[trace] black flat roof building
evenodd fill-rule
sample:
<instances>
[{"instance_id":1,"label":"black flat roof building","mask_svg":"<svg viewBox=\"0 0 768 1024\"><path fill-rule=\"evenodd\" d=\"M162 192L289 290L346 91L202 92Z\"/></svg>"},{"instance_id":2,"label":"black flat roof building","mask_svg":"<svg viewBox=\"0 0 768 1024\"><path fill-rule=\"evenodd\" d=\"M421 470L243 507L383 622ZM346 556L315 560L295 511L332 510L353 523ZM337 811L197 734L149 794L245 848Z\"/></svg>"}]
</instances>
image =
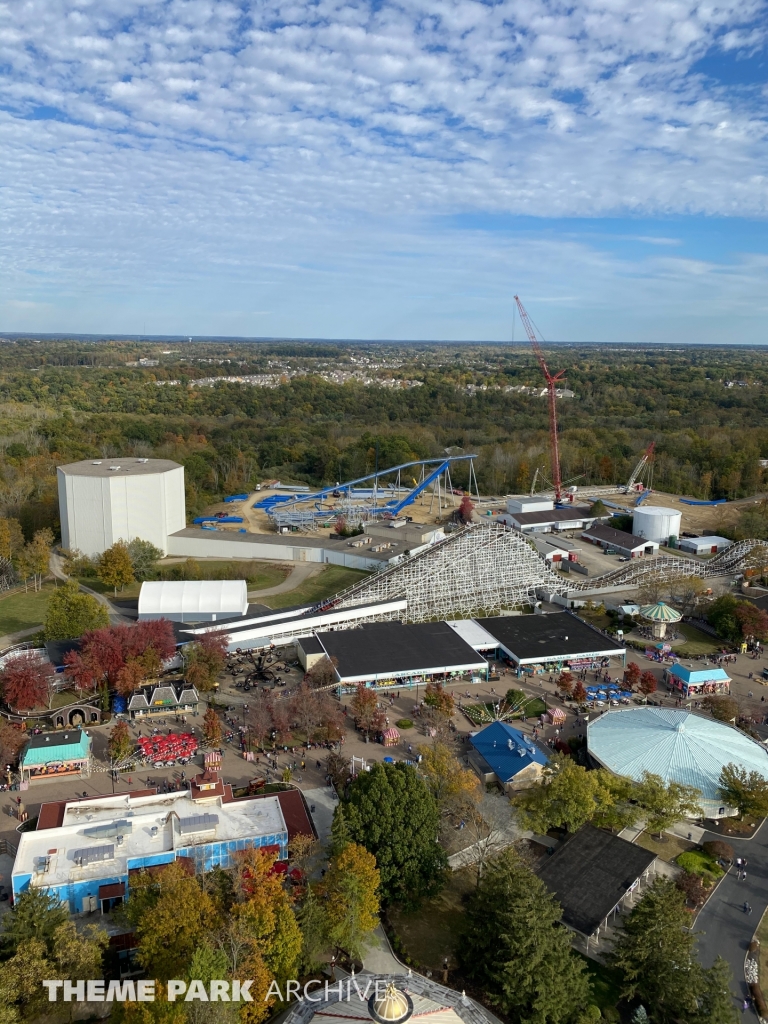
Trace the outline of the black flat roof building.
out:
<instances>
[{"instance_id":1,"label":"black flat roof building","mask_svg":"<svg viewBox=\"0 0 768 1024\"><path fill-rule=\"evenodd\" d=\"M317 638L327 654L338 662L337 673L341 684L369 682L386 679L471 671L486 672L488 662L480 655L445 622L433 622L412 624L390 621L366 624L360 628L317 633Z\"/></svg>"},{"instance_id":2,"label":"black flat roof building","mask_svg":"<svg viewBox=\"0 0 768 1024\"><path fill-rule=\"evenodd\" d=\"M607 918L644 875L656 859L654 853L591 825L587 824L562 844L551 857L543 858L536 873L557 899L563 910L563 923L569 928L587 937L593 936Z\"/></svg>"},{"instance_id":3,"label":"black flat roof building","mask_svg":"<svg viewBox=\"0 0 768 1024\"><path fill-rule=\"evenodd\" d=\"M626 655L626 648L603 634L599 630L568 612L540 615L502 616L475 620L498 641L500 647L516 665L589 661L598 658Z\"/></svg>"}]
</instances>

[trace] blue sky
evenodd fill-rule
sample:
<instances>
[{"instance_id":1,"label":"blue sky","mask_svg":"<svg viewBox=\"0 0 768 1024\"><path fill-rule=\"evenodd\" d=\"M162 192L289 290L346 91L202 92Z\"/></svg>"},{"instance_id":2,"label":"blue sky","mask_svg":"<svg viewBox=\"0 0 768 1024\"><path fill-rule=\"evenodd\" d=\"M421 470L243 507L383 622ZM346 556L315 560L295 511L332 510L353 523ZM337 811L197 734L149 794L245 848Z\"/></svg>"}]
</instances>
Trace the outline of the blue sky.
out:
<instances>
[{"instance_id":1,"label":"blue sky","mask_svg":"<svg viewBox=\"0 0 768 1024\"><path fill-rule=\"evenodd\" d=\"M512 337L512 295L518 291L546 337L559 340L768 343L768 0L586 0L577 4L547 0L402 0L396 3L329 0L0 0L0 330L501 341Z\"/></svg>"}]
</instances>

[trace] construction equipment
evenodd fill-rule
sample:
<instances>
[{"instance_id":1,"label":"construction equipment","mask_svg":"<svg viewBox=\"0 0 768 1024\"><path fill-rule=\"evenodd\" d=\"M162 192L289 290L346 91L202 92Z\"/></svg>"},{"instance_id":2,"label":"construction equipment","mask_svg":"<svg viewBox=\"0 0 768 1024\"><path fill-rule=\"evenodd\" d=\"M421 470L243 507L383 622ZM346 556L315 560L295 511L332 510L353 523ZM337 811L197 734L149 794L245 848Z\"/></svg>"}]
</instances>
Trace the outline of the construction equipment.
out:
<instances>
[{"instance_id":1,"label":"construction equipment","mask_svg":"<svg viewBox=\"0 0 768 1024\"><path fill-rule=\"evenodd\" d=\"M632 491L641 476L646 475L645 487L650 490L652 482L652 477L653 461L655 446L655 442L651 442L646 450L636 465L632 473L626 486L626 492Z\"/></svg>"},{"instance_id":2,"label":"construction equipment","mask_svg":"<svg viewBox=\"0 0 768 1024\"><path fill-rule=\"evenodd\" d=\"M559 447L557 431L556 396L556 383L562 380L565 370L554 375L550 373L542 352L533 324L519 297L515 294L514 298L525 330L546 381L549 406L550 438L552 483L555 491L555 503L560 502L562 497L562 487L559 456Z\"/></svg>"}]
</instances>

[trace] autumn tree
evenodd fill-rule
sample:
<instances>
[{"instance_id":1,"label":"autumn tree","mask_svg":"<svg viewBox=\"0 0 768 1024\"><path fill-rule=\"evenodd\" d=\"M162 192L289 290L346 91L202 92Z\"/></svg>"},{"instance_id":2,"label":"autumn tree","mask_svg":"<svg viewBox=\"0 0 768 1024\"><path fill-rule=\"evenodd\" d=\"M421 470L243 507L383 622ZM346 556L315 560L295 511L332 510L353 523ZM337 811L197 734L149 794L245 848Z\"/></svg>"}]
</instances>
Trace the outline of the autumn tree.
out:
<instances>
[{"instance_id":1,"label":"autumn tree","mask_svg":"<svg viewBox=\"0 0 768 1024\"><path fill-rule=\"evenodd\" d=\"M573 690L573 700L579 704L587 702L588 695L585 687L582 681L578 680Z\"/></svg>"},{"instance_id":2,"label":"autumn tree","mask_svg":"<svg viewBox=\"0 0 768 1024\"><path fill-rule=\"evenodd\" d=\"M109 627L109 614L107 608L91 595L81 592L76 581L68 580L64 585L58 586L49 599L45 617L44 632L46 641L60 640L79 637L86 632Z\"/></svg>"},{"instance_id":3,"label":"autumn tree","mask_svg":"<svg viewBox=\"0 0 768 1024\"><path fill-rule=\"evenodd\" d=\"M380 875L377 869L375 857L364 847L355 843L349 843L331 860L321 890L325 905L328 938L331 944L356 958L361 958L367 944L367 939L378 924Z\"/></svg>"},{"instance_id":4,"label":"autumn tree","mask_svg":"<svg viewBox=\"0 0 768 1024\"><path fill-rule=\"evenodd\" d=\"M759 818L768 816L768 780L759 771L749 771L741 766L731 762L722 767L719 780L718 792L725 805L736 808L741 819L745 814Z\"/></svg>"},{"instance_id":5,"label":"autumn tree","mask_svg":"<svg viewBox=\"0 0 768 1024\"><path fill-rule=\"evenodd\" d=\"M452 693L446 690L443 684L439 682L430 681L426 684L424 699L424 703L446 719L450 719L454 712L454 698Z\"/></svg>"},{"instance_id":6,"label":"autumn tree","mask_svg":"<svg viewBox=\"0 0 768 1024\"><path fill-rule=\"evenodd\" d=\"M253 738L258 746L263 748L267 738L270 734L272 729L272 718L269 703L265 700L257 700L253 705L249 705L249 709L246 713L245 721Z\"/></svg>"},{"instance_id":7,"label":"autumn tree","mask_svg":"<svg viewBox=\"0 0 768 1024\"><path fill-rule=\"evenodd\" d=\"M125 906L125 913L136 934L139 960L152 977L163 980L182 977L195 950L216 924L216 908L210 896L202 890L195 876L188 874L181 862L175 861L152 873L144 870L132 875L130 896Z\"/></svg>"},{"instance_id":8,"label":"autumn tree","mask_svg":"<svg viewBox=\"0 0 768 1024\"><path fill-rule=\"evenodd\" d=\"M0 718L0 771L4 768L6 764L13 764L16 760L20 751L25 744L27 738L24 730L4 718Z\"/></svg>"},{"instance_id":9,"label":"autumn tree","mask_svg":"<svg viewBox=\"0 0 768 1024\"><path fill-rule=\"evenodd\" d=\"M646 697L646 699L656 691L658 687L658 682L654 673L650 670L646 670L641 674L638 686L639 691Z\"/></svg>"},{"instance_id":10,"label":"autumn tree","mask_svg":"<svg viewBox=\"0 0 768 1024\"><path fill-rule=\"evenodd\" d=\"M127 723L121 720L116 723L110 734L108 742L108 753L112 762L117 763L125 761L133 751L135 745L130 735Z\"/></svg>"},{"instance_id":11,"label":"autumn tree","mask_svg":"<svg viewBox=\"0 0 768 1024\"><path fill-rule=\"evenodd\" d=\"M367 738L372 731L377 732L383 727L385 717L383 713L378 707L378 698L376 692L368 687L363 683L359 683L353 696L350 705L357 728L364 732Z\"/></svg>"},{"instance_id":12,"label":"autumn tree","mask_svg":"<svg viewBox=\"0 0 768 1024\"><path fill-rule=\"evenodd\" d=\"M7 559L15 564L24 547L24 536L20 525L17 519L13 518L0 518L0 557Z\"/></svg>"},{"instance_id":13,"label":"autumn tree","mask_svg":"<svg viewBox=\"0 0 768 1024\"><path fill-rule=\"evenodd\" d=\"M229 638L226 633L215 631L200 634L195 641L184 646L181 651L184 662L186 680L200 692L210 691L226 664L228 650Z\"/></svg>"},{"instance_id":14,"label":"autumn tree","mask_svg":"<svg viewBox=\"0 0 768 1024\"><path fill-rule=\"evenodd\" d=\"M419 774L423 777L439 808L444 811L457 800L461 800L464 796L476 793L479 787L478 777L472 770L463 768L458 759L446 745L438 741L431 745L420 749L422 760L418 768Z\"/></svg>"},{"instance_id":15,"label":"autumn tree","mask_svg":"<svg viewBox=\"0 0 768 1024\"><path fill-rule=\"evenodd\" d=\"M458 511L458 518L462 523L467 524L471 522L475 506L474 506L469 495L465 494L462 498Z\"/></svg>"},{"instance_id":16,"label":"autumn tree","mask_svg":"<svg viewBox=\"0 0 768 1024\"><path fill-rule=\"evenodd\" d=\"M768 614L752 602L743 601L738 603L735 612L735 616L740 628L742 637L746 640L756 639L762 642L768 639Z\"/></svg>"},{"instance_id":17,"label":"autumn tree","mask_svg":"<svg viewBox=\"0 0 768 1024\"><path fill-rule=\"evenodd\" d=\"M52 685L55 679L54 669L49 662L41 660L39 654L31 651L24 651L7 660L0 674L0 684L4 701L16 711L27 711L45 704L53 692Z\"/></svg>"},{"instance_id":18,"label":"autumn tree","mask_svg":"<svg viewBox=\"0 0 768 1024\"><path fill-rule=\"evenodd\" d=\"M205 745L209 748L216 748L220 747L222 738L222 730L221 721L214 708L209 707L205 714L203 724L203 737Z\"/></svg>"},{"instance_id":19,"label":"autumn tree","mask_svg":"<svg viewBox=\"0 0 768 1024\"><path fill-rule=\"evenodd\" d=\"M89 631L82 636L79 650L72 650L63 657L67 674L77 689L83 692L93 691L102 685L105 689L118 688L127 693L151 675L159 672L163 662L175 655L176 643L172 625L168 620L159 619Z\"/></svg>"},{"instance_id":20,"label":"autumn tree","mask_svg":"<svg viewBox=\"0 0 768 1024\"><path fill-rule=\"evenodd\" d=\"M337 672L338 664L338 658L325 656L316 662L306 674L306 680L312 688L325 688L335 685L338 681L338 676Z\"/></svg>"},{"instance_id":21,"label":"autumn tree","mask_svg":"<svg viewBox=\"0 0 768 1024\"><path fill-rule=\"evenodd\" d=\"M23 575L34 577L36 588L42 584L42 579L48 574L51 548L54 540L54 535L50 529L46 528L36 531L31 542L27 544L18 557L19 568Z\"/></svg>"},{"instance_id":22,"label":"autumn tree","mask_svg":"<svg viewBox=\"0 0 768 1024\"><path fill-rule=\"evenodd\" d=\"M351 777L350 759L340 753L332 752L327 757L325 761L325 769L326 773L330 778L337 792L341 794L344 790Z\"/></svg>"},{"instance_id":23,"label":"autumn tree","mask_svg":"<svg viewBox=\"0 0 768 1024\"><path fill-rule=\"evenodd\" d=\"M705 710L709 711L716 720L723 722L732 722L736 720L739 714L739 706L737 701L732 697L724 695L709 695L702 700L702 706Z\"/></svg>"},{"instance_id":24,"label":"autumn tree","mask_svg":"<svg viewBox=\"0 0 768 1024\"><path fill-rule=\"evenodd\" d=\"M230 912L231 917L251 947L260 953L269 972L282 988L288 979L295 978L301 952L302 938L298 923L292 909L290 899L278 875L273 871L275 855L256 848L242 851L236 855L235 882L236 901Z\"/></svg>"},{"instance_id":25,"label":"autumn tree","mask_svg":"<svg viewBox=\"0 0 768 1024\"><path fill-rule=\"evenodd\" d=\"M560 692L568 698L572 695L574 687L574 676L569 671L563 671L559 676L557 682L557 686Z\"/></svg>"},{"instance_id":26,"label":"autumn tree","mask_svg":"<svg viewBox=\"0 0 768 1024\"><path fill-rule=\"evenodd\" d=\"M627 664L624 674L624 683L629 689L634 690L639 684L642 672L640 667L636 662L632 661Z\"/></svg>"},{"instance_id":27,"label":"autumn tree","mask_svg":"<svg viewBox=\"0 0 768 1024\"><path fill-rule=\"evenodd\" d=\"M118 587L122 590L124 586L134 583L135 579L131 557L126 544L122 541L118 541L100 555L97 567L97 576L99 580L108 586L112 586L116 596Z\"/></svg>"}]
</instances>

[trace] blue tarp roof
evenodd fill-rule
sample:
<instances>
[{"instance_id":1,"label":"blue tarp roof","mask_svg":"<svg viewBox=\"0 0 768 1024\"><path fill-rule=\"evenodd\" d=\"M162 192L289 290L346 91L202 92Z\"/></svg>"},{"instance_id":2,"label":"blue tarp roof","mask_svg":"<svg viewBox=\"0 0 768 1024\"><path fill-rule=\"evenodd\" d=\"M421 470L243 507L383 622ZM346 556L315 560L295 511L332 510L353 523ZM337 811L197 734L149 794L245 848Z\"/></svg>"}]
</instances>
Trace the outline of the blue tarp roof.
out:
<instances>
[{"instance_id":1,"label":"blue tarp roof","mask_svg":"<svg viewBox=\"0 0 768 1024\"><path fill-rule=\"evenodd\" d=\"M532 764L546 765L549 759L533 742L521 732L504 722L494 722L470 738L470 742L502 783L506 783Z\"/></svg>"}]
</instances>

